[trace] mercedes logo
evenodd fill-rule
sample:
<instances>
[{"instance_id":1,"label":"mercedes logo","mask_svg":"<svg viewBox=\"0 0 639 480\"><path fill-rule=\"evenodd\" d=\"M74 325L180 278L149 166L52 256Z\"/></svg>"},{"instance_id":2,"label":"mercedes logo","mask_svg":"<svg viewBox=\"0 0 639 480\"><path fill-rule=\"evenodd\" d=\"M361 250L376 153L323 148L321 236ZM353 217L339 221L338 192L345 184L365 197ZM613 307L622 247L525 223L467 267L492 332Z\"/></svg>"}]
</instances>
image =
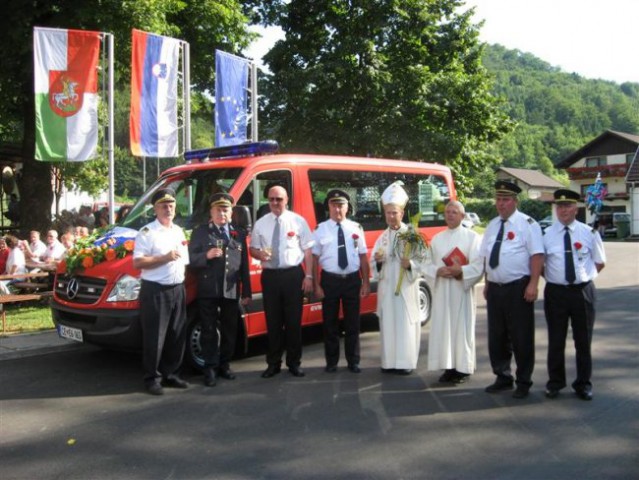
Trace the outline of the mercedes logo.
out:
<instances>
[{"instance_id":1,"label":"mercedes logo","mask_svg":"<svg viewBox=\"0 0 639 480\"><path fill-rule=\"evenodd\" d=\"M69 299L74 299L76 296L79 290L79 284L78 280L74 276L69 282L67 286L66 292Z\"/></svg>"}]
</instances>

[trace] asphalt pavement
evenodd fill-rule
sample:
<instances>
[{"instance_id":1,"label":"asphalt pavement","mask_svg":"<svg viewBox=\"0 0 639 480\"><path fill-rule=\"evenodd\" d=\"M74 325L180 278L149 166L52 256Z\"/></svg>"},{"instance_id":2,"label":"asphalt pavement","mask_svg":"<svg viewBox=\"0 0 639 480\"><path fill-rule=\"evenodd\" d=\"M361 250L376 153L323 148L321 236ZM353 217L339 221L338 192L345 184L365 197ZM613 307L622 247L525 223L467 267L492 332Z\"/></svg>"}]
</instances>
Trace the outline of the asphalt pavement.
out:
<instances>
[{"instance_id":1,"label":"asphalt pavement","mask_svg":"<svg viewBox=\"0 0 639 480\"><path fill-rule=\"evenodd\" d=\"M580 401L567 387L555 401L544 398L546 337L541 300L536 303L536 362L531 395L525 400L514 400L509 393L490 395L483 390L493 380L487 356L485 304L479 295L477 325L477 370L468 383L455 387L437 384L439 373L426 370L428 326L423 329L421 355L417 371L408 377L384 374L379 371L379 334L368 328L362 335L362 374L356 376L342 367L336 375L323 373L323 345L316 339L305 344L303 364L308 376L297 380L286 372L266 381L258 376L265 366L262 353L232 362L238 377L236 381L221 381L216 388L204 388L200 374L186 374L192 386L186 391L168 390L162 398L143 393L139 356L107 351L59 339L55 331L32 335L16 335L0 338L0 479L170 478L361 479L635 479L639 470L639 345L639 244L608 242L608 264L596 282L598 290L598 312L593 341L594 375L594 401ZM574 375L574 351L568 337L566 359L568 376Z\"/></svg>"}]
</instances>

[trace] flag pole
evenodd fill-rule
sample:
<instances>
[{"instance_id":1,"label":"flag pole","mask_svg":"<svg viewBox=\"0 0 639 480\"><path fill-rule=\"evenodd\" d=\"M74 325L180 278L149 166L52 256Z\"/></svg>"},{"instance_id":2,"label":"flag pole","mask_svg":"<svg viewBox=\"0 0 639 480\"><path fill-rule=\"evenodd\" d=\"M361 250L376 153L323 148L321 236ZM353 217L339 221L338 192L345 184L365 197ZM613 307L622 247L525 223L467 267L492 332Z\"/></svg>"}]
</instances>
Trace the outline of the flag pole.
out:
<instances>
[{"instance_id":1,"label":"flag pole","mask_svg":"<svg viewBox=\"0 0 639 480\"><path fill-rule=\"evenodd\" d=\"M257 85L257 73L258 67L256 62L251 62L251 104L252 116L251 133L251 137L253 142L258 142L258 108Z\"/></svg>"},{"instance_id":2,"label":"flag pole","mask_svg":"<svg viewBox=\"0 0 639 480\"><path fill-rule=\"evenodd\" d=\"M114 179L114 92L114 39L113 34L106 34L108 53L108 141L108 145L107 149L108 153L109 187L108 197L109 211L109 224L113 224L115 217Z\"/></svg>"},{"instance_id":3,"label":"flag pole","mask_svg":"<svg viewBox=\"0 0 639 480\"><path fill-rule=\"evenodd\" d=\"M191 150L191 140L190 111L190 48L189 43L183 41L183 90L184 112L184 150L187 151Z\"/></svg>"}]
</instances>

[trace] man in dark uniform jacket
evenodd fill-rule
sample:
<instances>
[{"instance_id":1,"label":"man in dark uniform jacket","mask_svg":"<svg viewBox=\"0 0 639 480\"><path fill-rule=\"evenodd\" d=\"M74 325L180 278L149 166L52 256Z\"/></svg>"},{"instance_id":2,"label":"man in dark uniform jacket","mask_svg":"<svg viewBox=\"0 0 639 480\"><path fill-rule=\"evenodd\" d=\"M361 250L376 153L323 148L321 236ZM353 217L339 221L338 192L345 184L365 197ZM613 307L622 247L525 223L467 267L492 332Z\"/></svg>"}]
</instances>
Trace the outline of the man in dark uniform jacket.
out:
<instances>
[{"instance_id":1,"label":"man in dark uniform jacket","mask_svg":"<svg viewBox=\"0 0 639 480\"><path fill-rule=\"evenodd\" d=\"M598 231L576 220L578 209L579 193L564 189L559 189L554 194L558 221L546 229L544 239L546 257L544 274L546 281L544 293L544 307L548 329L548 357L547 361L549 377L545 393L548 398L557 398L560 390L566 386L565 347L568 325L571 324L576 354L577 377L572 385L577 396L583 400L592 400L592 385L590 379L592 371L591 343L595 317L595 288L593 280L604 267L606 259L602 240Z\"/></svg>"},{"instance_id":2,"label":"man in dark uniform jacket","mask_svg":"<svg viewBox=\"0 0 639 480\"><path fill-rule=\"evenodd\" d=\"M218 376L232 381L236 377L228 365L235 349L239 315L239 298L244 307L250 302L251 292L246 233L230 224L234 198L226 193L216 193L210 197L210 222L195 229L189 245L189 255L197 276L197 294L199 314L202 328L201 343L204 360L204 382L206 386L215 386Z\"/></svg>"}]
</instances>

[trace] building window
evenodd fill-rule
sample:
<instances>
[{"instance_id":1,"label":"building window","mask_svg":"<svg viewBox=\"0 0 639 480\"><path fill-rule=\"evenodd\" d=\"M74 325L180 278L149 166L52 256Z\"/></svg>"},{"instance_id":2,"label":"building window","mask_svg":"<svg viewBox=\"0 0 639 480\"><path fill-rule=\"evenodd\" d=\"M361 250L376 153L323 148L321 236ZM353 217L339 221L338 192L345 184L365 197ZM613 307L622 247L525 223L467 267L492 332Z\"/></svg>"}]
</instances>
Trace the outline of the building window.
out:
<instances>
[{"instance_id":1,"label":"building window","mask_svg":"<svg viewBox=\"0 0 639 480\"><path fill-rule=\"evenodd\" d=\"M605 166L606 164L606 158L604 157L588 157L590 158L586 158L585 165L587 167L594 167Z\"/></svg>"}]
</instances>

